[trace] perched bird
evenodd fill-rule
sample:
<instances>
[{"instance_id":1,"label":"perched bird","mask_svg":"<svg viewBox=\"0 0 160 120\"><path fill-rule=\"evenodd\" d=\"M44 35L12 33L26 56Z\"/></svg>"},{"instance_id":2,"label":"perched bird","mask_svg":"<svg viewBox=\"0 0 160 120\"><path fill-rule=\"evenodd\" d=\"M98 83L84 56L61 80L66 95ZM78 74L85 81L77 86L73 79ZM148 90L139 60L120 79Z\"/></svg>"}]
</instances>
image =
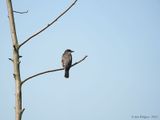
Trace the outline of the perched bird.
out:
<instances>
[{"instance_id":1,"label":"perched bird","mask_svg":"<svg viewBox=\"0 0 160 120\"><path fill-rule=\"evenodd\" d=\"M62 56L62 65L65 71L65 75L64 76L65 78L69 78L69 71L72 64L72 54L70 53L75 52L69 49L66 49Z\"/></svg>"}]
</instances>

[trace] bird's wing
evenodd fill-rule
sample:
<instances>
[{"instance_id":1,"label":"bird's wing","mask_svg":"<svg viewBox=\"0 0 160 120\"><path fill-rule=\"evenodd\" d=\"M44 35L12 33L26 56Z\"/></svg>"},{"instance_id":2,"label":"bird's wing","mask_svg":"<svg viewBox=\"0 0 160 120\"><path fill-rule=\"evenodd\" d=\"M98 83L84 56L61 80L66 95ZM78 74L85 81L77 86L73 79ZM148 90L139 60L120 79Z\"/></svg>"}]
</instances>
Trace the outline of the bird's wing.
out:
<instances>
[{"instance_id":1,"label":"bird's wing","mask_svg":"<svg viewBox=\"0 0 160 120\"><path fill-rule=\"evenodd\" d=\"M67 68L71 66L72 61L72 57L71 54L65 53L64 55L63 53L62 60L62 66Z\"/></svg>"}]
</instances>

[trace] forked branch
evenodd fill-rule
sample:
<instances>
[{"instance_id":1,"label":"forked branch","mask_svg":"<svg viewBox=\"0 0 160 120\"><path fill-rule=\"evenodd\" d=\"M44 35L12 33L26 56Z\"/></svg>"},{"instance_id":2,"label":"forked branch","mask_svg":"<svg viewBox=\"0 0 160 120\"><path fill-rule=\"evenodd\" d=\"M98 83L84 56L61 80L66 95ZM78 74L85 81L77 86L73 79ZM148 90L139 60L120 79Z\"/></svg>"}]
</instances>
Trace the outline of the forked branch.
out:
<instances>
[{"instance_id":1,"label":"forked branch","mask_svg":"<svg viewBox=\"0 0 160 120\"><path fill-rule=\"evenodd\" d=\"M69 6L69 7L56 18L50 23L43 28L37 32L35 33L27 39L22 43L19 45L19 48L24 45L24 44L28 42L34 37L41 33L45 30L52 25L59 19L68 11L73 7L71 6L75 6L73 5L78 1L76 0Z\"/></svg>"},{"instance_id":2,"label":"forked branch","mask_svg":"<svg viewBox=\"0 0 160 120\"><path fill-rule=\"evenodd\" d=\"M29 77L22 81L21 85L27 81L33 78L47 73L59 71L64 70L64 68L60 68L58 69L49 70L42 72L38 73ZM72 67L76 65L85 60L88 56L85 56L85 57L77 62L75 62L74 65L73 63L71 67Z\"/></svg>"}]
</instances>

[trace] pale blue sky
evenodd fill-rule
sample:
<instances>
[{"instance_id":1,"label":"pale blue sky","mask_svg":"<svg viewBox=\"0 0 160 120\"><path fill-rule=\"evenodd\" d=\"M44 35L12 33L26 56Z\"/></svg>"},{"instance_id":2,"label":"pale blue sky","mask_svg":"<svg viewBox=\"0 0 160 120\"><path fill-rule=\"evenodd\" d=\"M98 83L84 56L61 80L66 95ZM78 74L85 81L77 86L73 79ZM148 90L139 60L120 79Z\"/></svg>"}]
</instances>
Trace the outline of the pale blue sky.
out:
<instances>
[{"instance_id":1,"label":"pale blue sky","mask_svg":"<svg viewBox=\"0 0 160 120\"><path fill-rule=\"evenodd\" d=\"M22 48L20 52L23 57L21 61L22 80L35 73L50 69L61 67L61 56L65 49L69 48L75 51L73 54L73 63L86 55L90 56L84 61L70 70L70 78L66 81L63 71L49 74L35 78L27 82L23 87L23 105L26 109L23 115L23 120L110 120L134 120L131 115L144 115L148 116L155 115L157 116L156 120L160 119L160 107L159 103L160 99L160 0L85 0L78 0L77 4L64 16L55 24L40 35L36 37ZM0 0L0 6L1 10L0 15L0 42L0 54L1 58L0 67L0 120L10 120L14 118L14 84L12 63L8 59L12 54L12 47L5 0ZM35 1L29 0L21 1L13 0L14 9L18 11L24 11L29 10L29 13L24 15L15 14L16 23L18 38L20 43L22 42L36 31L47 24L67 7L73 0L51 0Z\"/></svg>"}]
</instances>

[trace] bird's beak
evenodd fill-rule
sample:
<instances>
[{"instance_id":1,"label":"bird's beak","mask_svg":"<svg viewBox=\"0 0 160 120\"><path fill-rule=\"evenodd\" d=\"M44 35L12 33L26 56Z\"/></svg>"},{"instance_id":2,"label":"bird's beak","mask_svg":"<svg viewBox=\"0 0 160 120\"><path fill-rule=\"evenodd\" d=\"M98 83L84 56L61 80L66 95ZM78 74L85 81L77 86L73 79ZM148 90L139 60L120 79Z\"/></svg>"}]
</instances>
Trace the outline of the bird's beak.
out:
<instances>
[{"instance_id":1,"label":"bird's beak","mask_svg":"<svg viewBox=\"0 0 160 120\"><path fill-rule=\"evenodd\" d=\"M75 51L70 51L73 52Z\"/></svg>"}]
</instances>

